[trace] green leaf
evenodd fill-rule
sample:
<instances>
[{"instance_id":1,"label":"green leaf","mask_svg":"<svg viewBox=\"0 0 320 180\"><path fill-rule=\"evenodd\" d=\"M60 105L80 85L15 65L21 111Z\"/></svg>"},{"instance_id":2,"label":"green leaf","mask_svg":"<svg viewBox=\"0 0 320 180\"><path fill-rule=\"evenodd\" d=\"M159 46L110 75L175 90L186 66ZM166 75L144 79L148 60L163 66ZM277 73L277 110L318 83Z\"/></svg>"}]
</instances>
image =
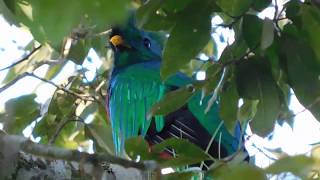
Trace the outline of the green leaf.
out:
<instances>
[{"instance_id":1,"label":"green leaf","mask_svg":"<svg viewBox=\"0 0 320 180\"><path fill-rule=\"evenodd\" d=\"M298 40L288 37L284 37L282 46L281 48L285 55L286 56L280 60L285 65L283 70L287 72L289 84L294 91L298 99L315 117L320 122L320 110L319 112L320 104L319 98L320 96L320 83L319 79L320 65L320 61L318 61L311 47L307 44L300 40Z\"/></svg>"},{"instance_id":2,"label":"green leaf","mask_svg":"<svg viewBox=\"0 0 320 180\"><path fill-rule=\"evenodd\" d=\"M211 21L210 13L211 15L210 7L205 4L207 3L200 3L196 2L188 5L179 15L177 21L175 25L171 31L163 53L163 59L161 67L161 75L162 79L166 79L175 73L186 64L201 51L208 42L210 37Z\"/></svg>"},{"instance_id":3,"label":"green leaf","mask_svg":"<svg viewBox=\"0 0 320 180\"><path fill-rule=\"evenodd\" d=\"M307 5L303 5L301 8L301 16L300 16L302 24L301 29L302 27L303 32L299 33L305 35L306 35L307 38L309 42L308 42L313 49L316 55L319 62L320 62L320 50L319 52L320 46L320 38L318 34L320 33L320 15L319 8L312 6Z\"/></svg>"},{"instance_id":4,"label":"green leaf","mask_svg":"<svg viewBox=\"0 0 320 180\"><path fill-rule=\"evenodd\" d=\"M160 0L151 0L149 1L138 9L136 13L137 23L138 27L142 27L144 25L148 22L150 21L149 17L154 17L154 15L159 8L160 8L164 1Z\"/></svg>"},{"instance_id":5,"label":"green leaf","mask_svg":"<svg viewBox=\"0 0 320 180\"><path fill-rule=\"evenodd\" d=\"M175 154L174 156L176 157L170 158L172 159L162 161L160 164L163 167L168 167L181 166L193 164L198 163L205 160L209 160L210 159L208 155L201 149L197 146L185 139L170 138L160 143L153 146L152 147L152 152L155 153L159 153L163 152L167 148L174 149Z\"/></svg>"},{"instance_id":6,"label":"green leaf","mask_svg":"<svg viewBox=\"0 0 320 180\"><path fill-rule=\"evenodd\" d=\"M40 116L40 105L36 102L34 100L36 96L35 94L31 94L29 95L25 95L12 99L11 99L5 103L5 111L1 119L0 119L4 124L4 130L11 134L22 134L22 130L26 128L30 123Z\"/></svg>"},{"instance_id":7,"label":"green leaf","mask_svg":"<svg viewBox=\"0 0 320 180\"><path fill-rule=\"evenodd\" d=\"M247 164L245 163L241 163L243 164L239 164L236 166L227 166L220 168L218 176L214 176L215 179L222 180L235 180L233 179L242 180L267 180L267 178L262 169L259 168L252 165Z\"/></svg>"},{"instance_id":8,"label":"green leaf","mask_svg":"<svg viewBox=\"0 0 320 180\"><path fill-rule=\"evenodd\" d=\"M245 55L248 49L248 46L242 36L240 36L234 43L226 47L223 51L219 60L222 63L227 63L230 61L232 61L237 60Z\"/></svg>"},{"instance_id":9,"label":"green leaf","mask_svg":"<svg viewBox=\"0 0 320 180\"><path fill-rule=\"evenodd\" d=\"M140 156L142 160L148 159L149 157L149 148L147 143L142 136L138 136L140 137L134 137L126 139L125 144L125 148L126 152L132 160L137 159L138 156Z\"/></svg>"},{"instance_id":10,"label":"green leaf","mask_svg":"<svg viewBox=\"0 0 320 180\"><path fill-rule=\"evenodd\" d=\"M242 123L240 124L247 122L252 119L255 115L257 110L257 106L259 102L259 100L251 100L245 99L243 104L240 108L237 114L237 119Z\"/></svg>"},{"instance_id":11,"label":"green leaf","mask_svg":"<svg viewBox=\"0 0 320 180\"><path fill-rule=\"evenodd\" d=\"M258 11L261 11L266 8L270 5L272 1L270 0L256 0L254 1L253 2L253 8Z\"/></svg>"},{"instance_id":12,"label":"green leaf","mask_svg":"<svg viewBox=\"0 0 320 180\"><path fill-rule=\"evenodd\" d=\"M90 47L87 42L88 41L81 39L83 40L78 40L73 42L70 48L69 52L66 58L71 60L78 65L82 65L83 61L84 63L85 58L87 55L89 51Z\"/></svg>"},{"instance_id":13,"label":"green leaf","mask_svg":"<svg viewBox=\"0 0 320 180\"><path fill-rule=\"evenodd\" d=\"M262 50L266 49L267 48L272 45L274 37L274 28L273 21L267 18L266 18L263 23L262 34L261 39L261 43L260 45Z\"/></svg>"},{"instance_id":14,"label":"green leaf","mask_svg":"<svg viewBox=\"0 0 320 180\"><path fill-rule=\"evenodd\" d=\"M250 7L253 1L254 0L227 0L229 1L221 0L217 0L216 2L219 7L226 13L229 15L234 16L239 16L246 12Z\"/></svg>"},{"instance_id":15,"label":"green leaf","mask_svg":"<svg viewBox=\"0 0 320 180\"><path fill-rule=\"evenodd\" d=\"M285 172L289 172L293 173L293 174L301 177L302 178L306 178L311 171L314 164L315 164L315 160L309 157L307 157L303 155L299 155L297 156L287 157L281 158L283 159L278 160L272 164L265 170L267 172L265 173L278 174Z\"/></svg>"},{"instance_id":16,"label":"green leaf","mask_svg":"<svg viewBox=\"0 0 320 180\"><path fill-rule=\"evenodd\" d=\"M178 90L168 92L161 100L153 105L147 115L149 118L155 115L165 115L178 109L186 103L190 97L194 94L195 90L195 86L194 88L193 85L187 85L187 86L177 89Z\"/></svg>"},{"instance_id":17,"label":"green leaf","mask_svg":"<svg viewBox=\"0 0 320 180\"><path fill-rule=\"evenodd\" d=\"M85 135L93 139L94 142L96 142L96 144L106 152L111 153L109 154L114 154L114 146L112 136L112 131L111 126L106 126L108 125L104 122L100 124L87 124L85 127Z\"/></svg>"},{"instance_id":18,"label":"green leaf","mask_svg":"<svg viewBox=\"0 0 320 180\"><path fill-rule=\"evenodd\" d=\"M175 172L173 173L167 174L162 176L161 179L164 180L178 180L176 179L183 180L188 180L192 178L193 175L194 177L195 173L191 172Z\"/></svg>"},{"instance_id":19,"label":"green leaf","mask_svg":"<svg viewBox=\"0 0 320 180\"><path fill-rule=\"evenodd\" d=\"M246 42L251 49L255 48L256 46L260 44L261 36L262 38L263 25L263 21L256 16L254 15L245 15L243 18L242 30L244 38Z\"/></svg>"},{"instance_id":20,"label":"green leaf","mask_svg":"<svg viewBox=\"0 0 320 180\"><path fill-rule=\"evenodd\" d=\"M231 134L234 132L235 125L237 121L238 101L239 97L236 86L235 81L233 77L231 77L230 81L226 82L221 93L220 94L219 113L220 116L223 120L225 125Z\"/></svg>"},{"instance_id":21,"label":"green leaf","mask_svg":"<svg viewBox=\"0 0 320 180\"><path fill-rule=\"evenodd\" d=\"M254 131L260 135L265 135L272 129L274 122L278 117L280 109L280 102L279 89L276 83L273 79L272 74L267 63L267 60L263 58L251 58L238 65L236 69L237 85L238 92L241 97L259 101L256 114L251 123Z\"/></svg>"}]
</instances>

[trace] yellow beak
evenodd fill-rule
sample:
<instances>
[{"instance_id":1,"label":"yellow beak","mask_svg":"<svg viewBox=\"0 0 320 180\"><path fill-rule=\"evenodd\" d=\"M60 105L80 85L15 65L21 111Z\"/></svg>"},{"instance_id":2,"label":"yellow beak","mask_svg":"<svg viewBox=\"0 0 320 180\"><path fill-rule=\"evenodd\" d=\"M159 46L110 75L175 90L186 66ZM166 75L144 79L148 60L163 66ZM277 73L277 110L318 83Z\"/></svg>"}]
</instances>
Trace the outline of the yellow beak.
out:
<instances>
[{"instance_id":1,"label":"yellow beak","mask_svg":"<svg viewBox=\"0 0 320 180\"><path fill-rule=\"evenodd\" d=\"M110 38L110 42L111 42L113 46L117 47L121 45L124 45L124 41L122 37L119 35L115 35Z\"/></svg>"}]
</instances>

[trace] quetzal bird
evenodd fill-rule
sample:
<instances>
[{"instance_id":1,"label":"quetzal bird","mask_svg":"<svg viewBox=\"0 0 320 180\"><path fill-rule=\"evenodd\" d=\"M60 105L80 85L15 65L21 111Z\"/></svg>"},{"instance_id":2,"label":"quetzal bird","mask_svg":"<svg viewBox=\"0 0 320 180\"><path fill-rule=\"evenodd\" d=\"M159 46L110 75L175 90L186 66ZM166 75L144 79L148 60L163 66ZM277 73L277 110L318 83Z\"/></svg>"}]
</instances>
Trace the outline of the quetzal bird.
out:
<instances>
[{"instance_id":1,"label":"quetzal bird","mask_svg":"<svg viewBox=\"0 0 320 180\"><path fill-rule=\"evenodd\" d=\"M217 102L212 106L209 112L205 113L208 101L210 97L204 98L201 104L201 92L196 93L190 98L186 104L179 109L164 116L147 117L147 114L153 104L160 100L166 93L187 85L193 83L195 80L181 73L178 73L167 80L163 82L160 77L160 70L162 49L165 37L154 32L148 32L138 29L133 22L121 27L113 28L110 37L110 43L114 52L114 68L111 77L111 82L109 88L107 102L107 108L112 127L116 154L121 156L124 152L124 143L127 138L140 135L144 136L147 141L151 144L159 143L171 137L187 139L204 150L206 149L214 132L218 129L218 134L211 145L208 152L212 156L216 158L229 156L236 151L241 140L240 126L237 126L234 135L230 134L220 119L218 113L218 106Z\"/></svg>"}]
</instances>

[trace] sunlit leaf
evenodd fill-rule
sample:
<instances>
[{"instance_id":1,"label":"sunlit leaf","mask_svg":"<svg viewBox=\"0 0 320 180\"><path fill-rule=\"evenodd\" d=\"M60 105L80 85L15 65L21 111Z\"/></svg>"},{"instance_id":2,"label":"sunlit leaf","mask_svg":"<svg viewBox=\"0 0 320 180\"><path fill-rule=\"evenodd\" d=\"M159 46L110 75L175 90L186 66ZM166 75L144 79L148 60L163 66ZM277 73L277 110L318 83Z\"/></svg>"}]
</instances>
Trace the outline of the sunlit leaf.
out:
<instances>
[{"instance_id":1,"label":"sunlit leaf","mask_svg":"<svg viewBox=\"0 0 320 180\"><path fill-rule=\"evenodd\" d=\"M158 102L154 104L148 113L148 117L151 117L155 115L165 115L178 109L186 103L190 97L194 94L195 90L195 86L194 88L193 85L188 85L185 87L183 87L174 91L169 92Z\"/></svg>"},{"instance_id":2,"label":"sunlit leaf","mask_svg":"<svg viewBox=\"0 0 320 180\"><path fill-rule=\"evenodd\" d=\"M306 177L311 170L315 162L312 158L304 156L305 155L297 155L299 156L286 157L276 161L276 162L270 165L266 170L267 173L276 174L282 173L285 172L290 172L298 176L302 177Z\"/></svg>"},{"instance_id":3,"label":"sunlit leaf","mask_svg":"<svg viewBox=\"0 0 320 180\"><path fill-rule=\"evenodd\" d=\"M209 160L210 159L208 155L201 149L197 146L187 140L183 139L171 138L153 146L152 148L152 152L159 152L157 153L163 152L167 148L174 149L175 154L173 158L161 162L161 166L165 167L180 166L191 164L198 163L205 160Z\"/></svg>"},{"instance_id":4,"label":"sunlit leaf","mask_svg":"<svg viewBox=\"0 0 320 180\"><path fill-rule=\"evenodd\" d=\"M241 163L243 164L239 164L236 166L229 166L227 165L220 168L219 169L219 173L214 176L213 175L214 179L223 180L235 180L233 179L242 180L267 180L267 178L262 169L259 168L252 165L247 164L245 163Z\"/></svg>"}]
</instances>

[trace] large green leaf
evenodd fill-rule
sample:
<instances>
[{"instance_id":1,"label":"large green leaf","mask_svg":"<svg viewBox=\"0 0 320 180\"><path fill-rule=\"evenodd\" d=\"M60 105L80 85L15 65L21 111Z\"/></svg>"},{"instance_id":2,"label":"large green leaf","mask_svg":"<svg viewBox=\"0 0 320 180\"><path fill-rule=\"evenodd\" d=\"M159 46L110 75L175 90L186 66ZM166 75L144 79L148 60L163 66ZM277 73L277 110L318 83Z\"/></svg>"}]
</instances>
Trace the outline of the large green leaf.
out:
<instances>
[{"instance_id":1,"label":"large green leaf","mask_svg":"<svg viewBox=\"0 0 320 180\"><path fill-rule=\"evenodd\" d=\"M235 82L234 77L231 77L230 81L226 82L223 89L221 93L220 94L219 113L220 116L223 120L225 125L231 134L234 132L234 128L237 121L237 117L238 105L239 96L237 90Z\"/></svg>"},{"instance_id":2,"label":"large green leaf","mask_svg":"<svg viewBox=\"0 0 320 180\"><path fill-rule=\"evenodd\" d=\"M185 139L170 138L160 143L153 146L152 148L152 152L156 153L160 153L166 150L166 148L174 149L174 153L175 153L173 158L159 162L162 167L166 167L183 166L191 164L198 163L205 160L209 160L210 159L208 155L201 149L197 146Z\"/></svg>"},{"instance_id":3,"label":"large green leaf","mask_svg":"<svg viewBox=\"0 0 320 180\"><path fill-rule=\"evenodd\" d=\"M283 158L270 165L266 170L267 173L275 174L279 174L285 172L290 172L294 174L303 178L307 178L308 174L312 169L313 165L315 164L315 160L309 157L307 157L303 155L297 155L299 156L285 157Z\"/></svg>"},{"instance_id":4,"label":"large green leaf","mask_svg":"<svg viewBox=\"0 0 320 180\"><path fill-rule=\"evenodd\" d=\"M29 95L25 95L12 99L11 99L5 103L5 111L0 120L4 123L4 130L8 132L8 133L17 134L22 134L22 130L27 127L30 123L40 116L40 105L36 102L34 100L36 96L35 94L31 94Z\"/></svg>"},{"instance_id":5,"label":"large green leaf","mask_svg":"<svg viewBox=\"0 0 320 180\"><path fill-rule=\"evenodd\" d=\"M247 163L244 163L233 166L226 165L218 169L218 174L217 172L213 173L213 175L214 179L223 180L235 180L233 179L242 180L267 180L267 178L262 169L259 168L252 165L246 164Z\"/></svg>"},{"instance_id":6,"label":"large green leaf","mask_svg":"<svg viewBox=\"0 0 320 180\"><path fill-rule=\"evenodd\" d=\"M172 91L166 94L165 95L160 101L154 104L148 113L148 117L151 117L155 115L165 115L178 109L185 104L188 100L194 93L196 90L194 86L192 85L188 85L188 86L180 88L174 91Z\"/></svg>"},{"instance_id":7,"label":"large green leaf","mask_svg":"<svg viewBox=\"0 0 320 180\"><path fill-rule=\"evenodd\" d=\"M249 47L252 49L259 45L261 40L263 27L263 21L256 16L254 15L245 15L243 19L242 30L244 38Z\"/></svg>"},{"instance_id":8,"label":"large green leaf","mask_svg":"<svg viewBox=\"0 0 320 180\"><path fill-rule=\"evenodd\" d=\"M216 2L219 7L226 13L229 15L234 16L239 16L241 15L249 9L251 5L253 0L227 0L229 1L223 0L217 0Z\"/></svg>"},{"instance_id":9,"label":"large green leaf","mask_svg":"<svg viewBox=\"0 0 320 180\"><path fill-rule=\"evenodd\" d=\"M171 31L163 53L163 58L161 70L161 75L162 79L167 79L171 75L172 75L185 65L202 50L204 46L208 43L210 36L211 19L210 15L211 13L210 8L211 7L207 5L206 1L202 3L199 3L195 1L195 2L188 5L179 15L177 21L175 25Z\"/></svg>"},{"instance_id":10,"label":"large green leaf","mask_svg":"<svg viewBox=\"0 0 320 180\"><path fill-rule=\"evenodd\" d=\"M262 58L251 58L239 64L236 69L237 85L238 91L240 96L244 98L255 100L259 100L256 113L251 123L255 132L261 135L266 135L272 128L275 120L278 118L280 106L279 89L275 81L274 81L266 59Z\"/></svg>"},{"instance_id":11,"label":"large green leaf","mask_svg":"<svg viewBox=\"0 0 320 180\"><path fill-rule=\"evenodd\" d=\"M319 79L320 65L320 61L318 61L311 47L307 44L300 40L295 39L288 37L283 38L282 50L285 54L286 57L281 59L282 63L285 64L284 69L288 75L289 84L293 89L299 101L320 121L320 110L319 112L320 104L319 98L320 96L320 83Z\"/></svg>"}]
</instances>

